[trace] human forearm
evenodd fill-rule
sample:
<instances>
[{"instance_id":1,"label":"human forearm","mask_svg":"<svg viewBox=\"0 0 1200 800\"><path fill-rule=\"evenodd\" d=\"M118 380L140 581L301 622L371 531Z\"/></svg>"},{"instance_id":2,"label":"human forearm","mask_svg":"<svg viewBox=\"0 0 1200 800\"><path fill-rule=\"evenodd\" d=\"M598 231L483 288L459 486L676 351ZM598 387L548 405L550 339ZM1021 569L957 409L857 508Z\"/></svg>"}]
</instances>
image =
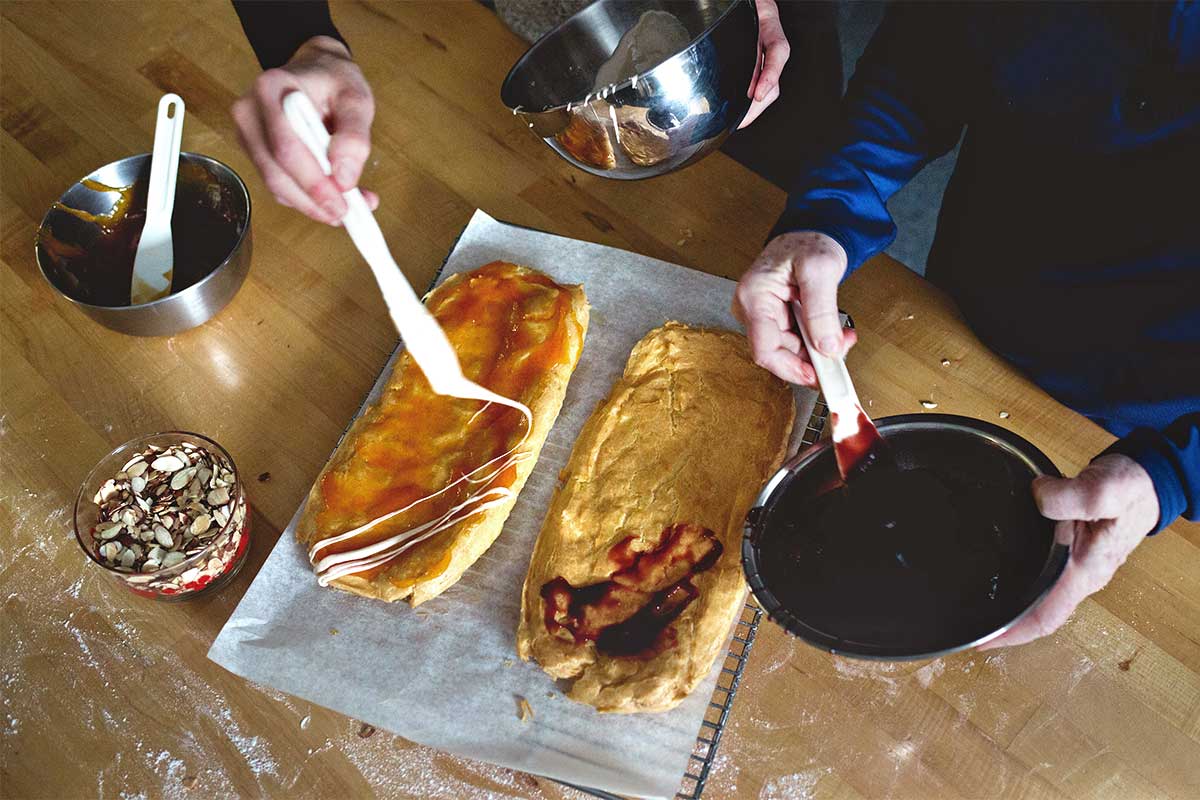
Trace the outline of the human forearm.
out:
<instances>
[{"instance_id":1,"label":"human forearm","mask_svg":"<svg viewBox=\"0 0 1200 800\"><path fill-rule=\"evenodd\" d=\"M830 150L804 171L772 236L791 231L816 230L831 236L846 250L850 271L891 242L896 228L886 207L887 200L931 160L951 149L958 140L967 116L964 73L972 69L968 56L954 48L955 12L902 5L892 8L861 61L842 106L841 120Z\"/></svg>"}]
</instances>

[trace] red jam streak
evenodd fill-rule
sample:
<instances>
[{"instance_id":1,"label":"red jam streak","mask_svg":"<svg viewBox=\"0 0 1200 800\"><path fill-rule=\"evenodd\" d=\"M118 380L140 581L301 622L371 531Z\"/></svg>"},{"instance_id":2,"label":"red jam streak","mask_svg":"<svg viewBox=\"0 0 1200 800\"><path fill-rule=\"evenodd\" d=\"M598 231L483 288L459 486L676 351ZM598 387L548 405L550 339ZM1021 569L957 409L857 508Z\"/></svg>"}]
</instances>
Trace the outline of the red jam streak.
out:
<instances>
[{"instance_id":1,"label":"red jam streak","mask_svg":"<svg viewBox=\"0 0 1200 800\"><path fill-rule=\"evenodd\" d=\"M617 566L606 581L576 588L561 576L542 586L546 630L554 636L581 644L592 640L600 653L611 656L650 656L675 644L671 624L700 593L691 581L694 576L711 568L724 550L713 531L690 523L680 523L664 528L659 544L650 551L634 550L635 537L629 537L614 545L608 557Z\"/></svg>"},{"instance_id":2,"label":"red jam streak","mask_svg":"<svg viewBox=\"0 0 1200 800\"><path fill-rule=\"evenodd\" d=\"M873 424L861 409L858 409L858 431L843 441L833 443L839 472L844 480L849 480L853 474L859 474L873 465L879 458L885 448L884 441ZM838 415L831 412L831 423L835 431L838 424Z\"/></svg>"}]
</instances>

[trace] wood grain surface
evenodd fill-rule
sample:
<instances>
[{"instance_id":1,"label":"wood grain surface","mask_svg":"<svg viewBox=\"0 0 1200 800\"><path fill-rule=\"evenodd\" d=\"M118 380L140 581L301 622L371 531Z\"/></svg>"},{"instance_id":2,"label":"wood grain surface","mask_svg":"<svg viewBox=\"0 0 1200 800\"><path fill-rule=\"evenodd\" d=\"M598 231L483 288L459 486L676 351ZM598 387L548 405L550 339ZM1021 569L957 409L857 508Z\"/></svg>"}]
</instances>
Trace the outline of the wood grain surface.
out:
<instances>
[{"instance_id":1,"label":"wood grain surface","mask_svg":"<svg viewBox=\"0 0 1200 800\"><path fill-rule=\"evenodd\" d=\"M205 652L296 508L397 340L372 280L341 231L319 226L273 203L237 143L228 108L258 72L231 8L225 2L8 3L0 9L2 68L0 234L0 796L9 798L364 797L399 798L576 797L550 781L441 754L235 677L205 659ZM871 666L835 658L797 643L769 624L760 631L705 798L1200 797L1200 526L1180 523L1140 547L1106 590L1091 598L1055 636L1016 650L954 656L923 664ZM476 206L507 220L736 277L756 254L783 202L782 193L720 154L673 175L641 183L609 182L572 169L514 120L498 100L499 83L525 46L489 12L472 1L430 3L336 3L332 12L373 86L378 106L372 159L363 183L381 194L380 223L415 286L426 285ZM33 264L37 222L63 188L105 162L150 149L157 97L170 89L189 104L183 147L225 160L248 180L254 200L255 257L247 283L224 313L199 329L166 339L133 339L102 329L53 294ZM180 428L204 432L224 444L249 476L254 529L250 563L231 585L210 599L170 605L136 598L88 563L71 536L70 509L86 470L110 448L141 433ZM862 332L849 364L873 416L922 411L921 400L1009 427L1037 443L1067 474L1079 470L1111 437L1057 403L980 345L945 298L899 264L880 256L848 281L840 298Z\"/></svg>"}]
</instances>

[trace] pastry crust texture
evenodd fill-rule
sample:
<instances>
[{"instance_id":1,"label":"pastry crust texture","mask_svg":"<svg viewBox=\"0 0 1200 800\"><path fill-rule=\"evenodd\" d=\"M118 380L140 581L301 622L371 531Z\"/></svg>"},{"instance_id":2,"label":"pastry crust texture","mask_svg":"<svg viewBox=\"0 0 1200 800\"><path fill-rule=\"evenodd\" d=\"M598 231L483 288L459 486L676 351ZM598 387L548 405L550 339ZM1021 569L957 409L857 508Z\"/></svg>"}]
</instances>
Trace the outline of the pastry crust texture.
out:
<instances>
[{"instance_id":1,"label":"pastry crust texture","mask_svg":"<svg viewBox=\"0 0 1200 800\"><path fill-rule=\"evenodd\" d=\"M517 633L518 652L524 660L535 659L552 677L573 681L567 696L607 712L654 712L673 708L706 676L744 602L746 588L739 559L743 520L766 479L781 465L796 415L791 388L752 363L747 340L739 334L670 322L648 333L632 350L622 378L592 414L576 442L536 544L524 586L522 614ZM705 564L678 585L694 594L653 647L635 655L613 654L598 646L600 639L580 641L553 620L548 598L565 586L600 588L630 580L613 559L632 553L642 573L652 574L645 565L670 534L688 528L710 530L722 547L715 563ZM669 573L676 561L668 558L653 591L687 573Z\"/></svg>"},{"instance_id":2,"label":"pastry crust texture","mask_svg":"<svg viewBox=\"0 0 1200 800\"><path fill-rule=\"evenodd\" d=\"M457 350L466 376L527 405L533 414L532 431L521 449L530 455L505 471L513 494L504 502L465 519L373 570L334 578L329 585L361 596L388 601L405 600L415 607L448 589L495 541L535 463L560 410L571 374L580 358L590 310L581 286L561 286L533 269L495 261L472 272L453 275L429 294L426 303ZM434 395L407 351L399 356L379 399L352 424L312 487L296 531L297 540L308 549L317 542L363 524L407 503L375 495L410 498L398 493L408 489L416 496L435 491L451 481L454 460L468 451L471 424L480 402ZM434 485L415 489L393 485L367 491L368 506L332 521L324 518L329 505L322 487L330 476L353 486L359 473L363 484L378 479L379 471L371 472L371 459L378 460L381 446L385 456L420 460L424 455L410 452L415 442L434 442L428 472ZM468 355L481 337L506 336L502 366L524 369L521 390L510 394L501 382L481 380L480 369ZM482 278L510 289L519 293L519 306L496 310L480 324L477 312L457 325L448 325L446 317L465 303L487 303L488 299L471 295ZM387 424L388 406L398 397L417 398L422 405L421 419L434 417L448 420L436 435L420 430L386 430L381 444L379 430ZM350 541L355 546L367 545L406 527L383 523ZM543 364L530 365L532 348L553 336L557 337L555 357ZM557 305L566 309L559 319L562 328L551 329L528 315ZM429 520L434 513L426 511L422 516L405 518L407 526ZM485 435L496 430L484 420L476 426ZM515 427L509 439L514 445L524 427ZM496 407L494 412L516 414L513 410Z\"/></svg>"}]
</instances>

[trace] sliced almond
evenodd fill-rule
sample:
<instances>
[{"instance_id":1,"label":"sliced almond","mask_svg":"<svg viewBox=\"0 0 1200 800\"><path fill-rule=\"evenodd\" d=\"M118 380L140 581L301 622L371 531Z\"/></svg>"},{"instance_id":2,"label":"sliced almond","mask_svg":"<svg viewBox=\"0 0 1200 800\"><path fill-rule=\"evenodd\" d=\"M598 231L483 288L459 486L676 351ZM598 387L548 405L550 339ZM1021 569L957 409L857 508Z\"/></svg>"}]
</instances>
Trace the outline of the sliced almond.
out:
<instances>
[{"instance_id":1,"label":"sliced almond","mask_svg":"<svg viewBox=\"0 0 1200 800\"><path fill-rule=\"evenodd\" d=\"M228 489L224 487L220 487L209 491L206 499L211 506L221 506L228 502L230 498Z\"/></svg>"},{"instance_id":2,"label":"sliced almond","mask_svg":"<svg viewBox=\"0 0 1200 800\"><path fill-rule=\"evenodd\" d=\"M139 460L133 462L124 470L131 479L137 477L142 476L148 468L149 465L139 457Z\"/></svg>"},{"instance_id":3,"label":"sliced almond","mask_svg":"<svg viewBox=\"0 0 1200 800\"><path fill-rule=\"evenodd\" d=\"M208 529L212 523L212 517L208 514L201 514L191 524L190 530L193 535L199 535Z\"/></svg>"},{"instance_id":4,"label":"sliced almond","mask_svg":"<svg viewBox=\"0 0 1200 800\"><path fill-rule=\"evenodd\" d=\"M161 562L162 568L167 569L175 566L185 560L185 555L182 553L177 551L173 551L166 554Z\"/></svg>"},{"instance_id":5,"label":"sliced almond","mask_svg":"<svg viewBox=\"0 0 1200 800\"><path fill-rule=\"evenodd\" d=\"M100 524L96 528L96 535L102 539L111 539L120 534L124 526L122 522L109 522Z\"/></svg>"},{"instance_id":6,"label":"sliced almond","mask_svg":"<svg viewBox=\"0 0 1200 800\"><path fill-rule=\"evenodd\" d=\"M160 525L155 527L154 532L154 540L164 547L169 548L173 546L174 542L173 538L169 532L163 527Z\"/></svg>"},{"instance_id":7,"label":"sliced almond","mask_svg":"<svg viewBox=\"0 0 1200 800\"><path fill-rule=\"evenodd\" d=\"M158 471L166 473L173 473L183 468L185 463L179 457L172 455L164 455L157 458L151 463L151 467Z\"/></svg>"},{"instance_id":8,"label":"sliced almond","mask_svg":"<svg viewBox=\"0 0 1200 800\"><path fill-rule=\"evenodd\" d=\"M189 467L175 473L172 477L170 484L172 490L178 491L188 484L197 471L197 467Z\"/></svg>"}]
</instances>

